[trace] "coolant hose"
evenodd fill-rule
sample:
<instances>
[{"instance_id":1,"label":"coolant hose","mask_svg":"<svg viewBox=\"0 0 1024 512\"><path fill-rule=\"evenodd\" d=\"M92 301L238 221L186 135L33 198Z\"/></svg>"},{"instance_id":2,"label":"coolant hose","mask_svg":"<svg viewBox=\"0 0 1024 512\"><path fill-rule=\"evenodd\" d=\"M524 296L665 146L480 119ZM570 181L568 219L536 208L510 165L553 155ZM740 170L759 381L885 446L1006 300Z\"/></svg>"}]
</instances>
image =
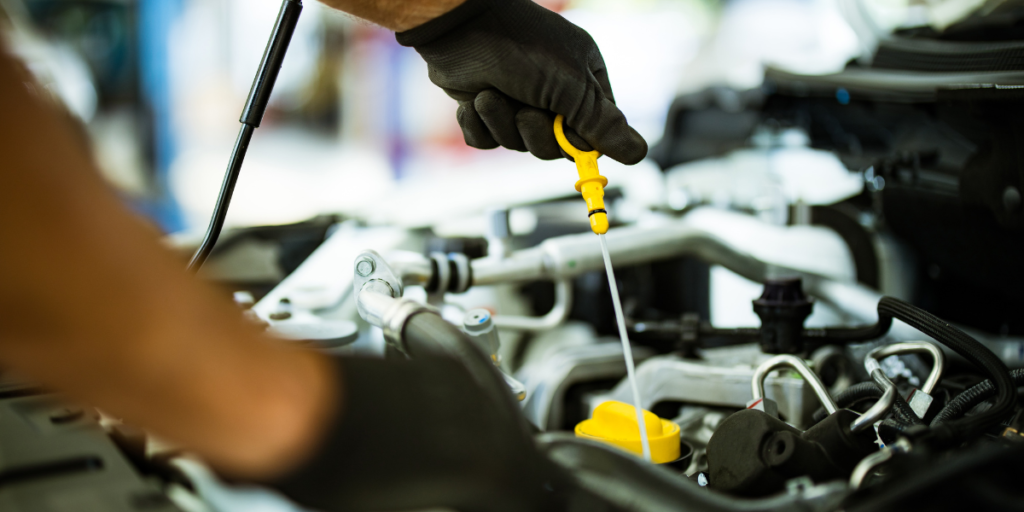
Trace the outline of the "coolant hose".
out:
<instances>
[{"instance_id":1,"label":"coolant hose","mask_svg":"<svg viewBox=\"0 0 1024 512\"><path fill-rule=\"evenodd\" d=\"M970 410L984 401L996 395L996 389L991 380L985 380L962 392L950 401L938 414L932 421L931 426L934 426L963 417ZM1024 369L1017 369L1010 372L1014 387L1018 388L1024 385Z\"/></svg>"}]
</instances>

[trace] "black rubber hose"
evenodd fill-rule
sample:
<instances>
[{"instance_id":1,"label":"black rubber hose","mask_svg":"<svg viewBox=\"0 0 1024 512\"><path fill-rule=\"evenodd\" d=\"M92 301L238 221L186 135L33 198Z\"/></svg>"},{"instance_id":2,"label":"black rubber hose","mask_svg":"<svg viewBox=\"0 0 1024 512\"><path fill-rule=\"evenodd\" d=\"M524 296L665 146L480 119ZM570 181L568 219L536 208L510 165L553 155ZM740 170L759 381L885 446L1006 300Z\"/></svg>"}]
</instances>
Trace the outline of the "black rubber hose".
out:
<instances>
[{"instance_id":1,"label":"black rubber hose","mask_svg":"<svg viewBox=\"0 0 1024 512\"><path fill-rule=\"evenodd\" d=\"M433 312L419 312L408 319L402 332L402 338L409 355L414 358L445 357L457 360L462 363L479 387L501 405L497 409L503 412L505 420L521 426L524 435L529 435L532 431L520 410L518 402L493 362L465 333Z\"/></svg>"},{"instance_id":2,"label":"black rubber hose","mask_svg":"<svg viewBox=\"0 0 1024 512\"><path fill-rule=\"evenodd\" d=\"M834 327L805 329L802 334L805 341L821 344L844 344L867 341L880 338L886 334L891 327L892 317L884 317L880 315L879 322L873 325L860 327Z\"/></svg>"},{"instance_id":3,"label":"black rubber hose","mask_svg":"<svg viewBox=\"0 0 1024 512\"><path fill-rule=\"evenodd\" d=\"M955 420L962 417L975 406L996 395L996 389L991 380L985 380L962 392L950 401L938 414L932 421L931 426L936 426L942 423ZM1015 388L1024 387L1024 369L1017 369L1009 372Z\"/></svg>"},{"instance_id":4,"label":"black rubber hose","mask_svg":"<svg viewBox=\"0 0 1024 512\"><path fill-rule=\"evenodd\" d=\"M985 372L992 381L996 390L996 400L992 408L977 415L944 422L931 429L938 440L946 440L961 439L979 434L1012 412L1016 402L1016 387L1005 364L990 350L968 335L944 321L921 309L891 297L884 297L879 301L878 310L881 325L886 317L891 326L891 318L896 318L926 334L943 344Z\"/></svg>"},{"instance_id":5,"label":"black rubber hose","mask_svg":"<svg viewBox=\"0 0 1024 512\"><path fill-rule=\"evenodd\" d=\"M884 394L882 390L873 380L852 385L836 396L835 401L840 408L847 408L859 401L864 399L879 398ZM891 421L905 427L923 424L910 407L908 403L901 395L897 394L891 412L893 416L885 421ZM828 415L824 408L820 408L812 415L815 422L821 421Z\"/></svg>"},{"instance_id":6,"label":"black rubber hose","mask_svg":"<svg viewBox=\"0 0 1024 512\"><path fill-rule=\"evenodd\" d=\"M907 435L911 433L911 429L917 427L924 427L925 425L922 419L918 418L905 399L898 393L894 402L891 416L882 421L878 428L878 434L886 444L894 442L899 434Z\"/></svg>"},{"instance_id":7,"label":"black rubber hose","mask_svg":"<svg viewBox=\"0 0 1024 512\"><path fill-rule=\"evenodd\" d=\"M892 297L882 297L877 307L879 318L877 323L867 327L816 329L812 337L823 343L847 343L880 338L888 332L894 318L904 322L946 346L983 371L991 380L995 390L996 400L992 408L977 415L934 424L931 433L935 440L944 442L973 436L996 424L1013 410L1016 400L1016 388L1004 363L990 350L970 336L924 310Z\"/></svg>"},{"instance_id":8,"label":"black rubber hose","mask_svg":"<svg viewBox=\"0 0 1024 512\"><path fill-rule=\"evenodd\" d=\"M893 318L899 319L946 346L983 371L992 380L997 398L992 408L977 415L944 422L935 425L931 432L935 439L943 442L973 436L995 424L1012 411L1016 400L1016 388L1004 363L990 350L968 335L926 311L892 297L883 297L878 304L879 321L875 325L858 328L823 330L822 337L846 342L861 341L882 337L890 330Z\"/></svg>"},{"instance_id":9,"label":"black rubber hose","mask_svg":"<svg viewBox=\"0 0 1024 512\"><path fill-rule=\"evenodd\" d=\"M881 397L883 393L879 387L873 381L868 381L855 384L850 386L838 394L835 398L836 405L840 408L848 408L859 401L872 398L876 399ZM823 407L819 407L813 414L813 419L815 423L819 422L829 415Z\"/></svg>"},{"instance_id":10,"label":"black rubber hose","mask_svg":"<svg viewBox=\"0 0 1024 512\"><path fill-rule=\"evenodd\" d=\"M924 425L922 419L918 417L909 404L900 394L897 394L892 409L892 416L885 421L895 422L908 427L918 425Z\"/></svg>"}]
</instances>

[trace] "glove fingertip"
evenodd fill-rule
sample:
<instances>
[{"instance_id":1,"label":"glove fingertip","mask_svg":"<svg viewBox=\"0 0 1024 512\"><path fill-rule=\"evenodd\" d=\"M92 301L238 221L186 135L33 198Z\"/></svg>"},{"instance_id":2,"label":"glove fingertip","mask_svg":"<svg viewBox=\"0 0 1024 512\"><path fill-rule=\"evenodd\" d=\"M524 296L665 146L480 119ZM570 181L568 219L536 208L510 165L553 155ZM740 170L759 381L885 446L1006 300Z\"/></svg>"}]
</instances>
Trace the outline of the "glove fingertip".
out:
<instances>
[{"instance_id":1,"label":"glove fingertip","mask_svg":"<svg viewBox=\"0 0 1024 512\"><path fill-rule=\"evenodd\" d=\"M608 143L600 145L604 150L604 154L613 159L626 165L635 165L644 159L648 152L648 145L644 138L632 127L627 126L625 133L620 133L608 138Z\"/></svg>"}]
</instances>

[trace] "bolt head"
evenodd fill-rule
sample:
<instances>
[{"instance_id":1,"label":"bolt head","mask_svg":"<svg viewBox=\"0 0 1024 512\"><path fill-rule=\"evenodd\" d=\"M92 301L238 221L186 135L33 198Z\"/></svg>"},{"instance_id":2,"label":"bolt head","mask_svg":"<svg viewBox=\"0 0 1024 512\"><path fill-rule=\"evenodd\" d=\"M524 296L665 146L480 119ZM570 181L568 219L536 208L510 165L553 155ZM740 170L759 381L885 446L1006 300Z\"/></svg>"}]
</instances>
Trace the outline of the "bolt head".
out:
<instances>
[{"instance_id":1,"label":"bolt head","mask_svg":"<svg viewBox=\"0 0 1024 512\"><path fill-rule=\"evenodd\" d=\"M372 274L375 270L375 264L372 259L364 258L356 263L356 273L362 277L366 277Z\"/></svg>"}]
</instances>

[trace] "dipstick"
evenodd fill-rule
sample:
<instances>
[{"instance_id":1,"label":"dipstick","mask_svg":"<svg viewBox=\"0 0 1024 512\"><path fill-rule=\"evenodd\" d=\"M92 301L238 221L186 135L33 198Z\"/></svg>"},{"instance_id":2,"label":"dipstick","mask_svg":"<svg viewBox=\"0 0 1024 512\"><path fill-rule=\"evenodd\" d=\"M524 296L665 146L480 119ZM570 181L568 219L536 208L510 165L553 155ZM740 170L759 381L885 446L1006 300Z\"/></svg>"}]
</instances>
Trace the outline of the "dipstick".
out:
<instances>
[{"instance_id":1,"label":"dipstick","mask_svg":"<svg viewBox=\"0 0 1024 512\"><path fill-rule=\"evenodd\" d=\"M563 126L564 116L557 115L554 125L554 130L557 141L562 149L574 159L577 167L579 178L575 185L576 190L581 193L587 204L589 221L592 231L598 235L601 246L620 338L622 344L628 379L631 385L643 456L648 461L652 460L647 428L644 418L641 398L635 374L635 366L627 333L616 281L605 235L609 226L606 209L603 201L604 189L608 182L606 178L600 175L597 162L600 153L596 151L584 152L574 147L565 137Z\"/></svg>"}]
</instances>

